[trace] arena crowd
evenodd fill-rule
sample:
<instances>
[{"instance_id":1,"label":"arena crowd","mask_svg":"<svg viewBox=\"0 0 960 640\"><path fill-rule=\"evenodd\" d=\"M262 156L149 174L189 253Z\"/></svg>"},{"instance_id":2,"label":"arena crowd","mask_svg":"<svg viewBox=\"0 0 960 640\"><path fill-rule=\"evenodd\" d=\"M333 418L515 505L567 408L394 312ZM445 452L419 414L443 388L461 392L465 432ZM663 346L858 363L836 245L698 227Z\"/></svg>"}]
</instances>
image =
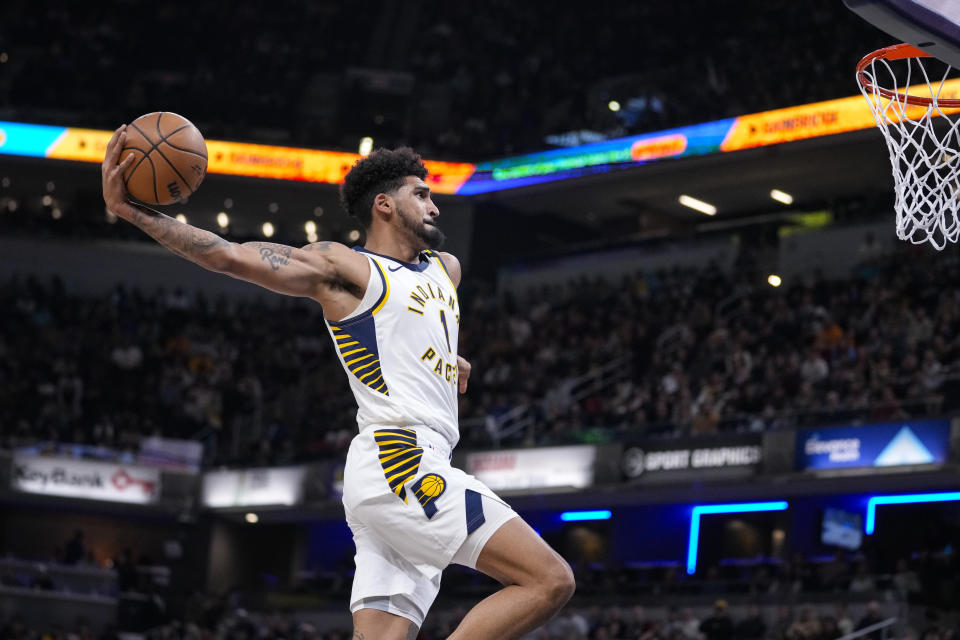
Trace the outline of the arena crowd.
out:
<instances>
[{"instance_id":1,"label":"arena crowd","mask_svg":"<svg viewBox=\"0 0 960 640\"><path fill-rule=\"evenodd\" d=\"M812 274L776 289L712 267L639 273L617 282L583 279L518 295L498 294L482 283L465 283L461 295L464 312L460 351L474 366L469 393L461 397L462 444L467 447L558 444L591 438L660 437L760 431L798 425L878 422L949 414L957 408L956 375L960 369L960 285L955 258L872 257L847 279L832 282ZM13 277L0 285L0 302L7 311L0 321L0 445L11 448L45 442L99 445L133 452L144 435L203 440L208 463L279 464L341 454L355 431L354 405L325 331L318 306L266 294L262 301L214 300L175 289L146 292L119 286L107 297L74 296L62 282ZM581 381L614 362L612 382L586 395L574 393ZM497 424L518 408L532 419L526 428L500 438Z\"/></svg>"},{"instance_id":2,"label":"arena crowd","mask_svg":"<svg viewBox=\"0 0 960 640\"><path fill-rule=\"evenodd\" d=\"M497 1L404 6L402 12L385 0L353 2L287 2L282 11L265 12L255 0L235 1L227 13L214 4L185 5L167 0L158 6L112 0L78 13L67 0L48 2L38 9L25 0L11 0L0 9L0 105L7 120L111 129L143 113L165 108L193 119L207 137L355 151L360 137L370 135L382 145L412 144L428 157L471 162L544 149L557 134L616 137L856 94L853 67L863 55L892 41L832 0L721 3L699 0L678 3L603 3L585 11L556 12L546 3ZM610 99L622 104L616 113L607 108ZM138 36L149 23L149 44Z\"/></svg>"}]
</instances>

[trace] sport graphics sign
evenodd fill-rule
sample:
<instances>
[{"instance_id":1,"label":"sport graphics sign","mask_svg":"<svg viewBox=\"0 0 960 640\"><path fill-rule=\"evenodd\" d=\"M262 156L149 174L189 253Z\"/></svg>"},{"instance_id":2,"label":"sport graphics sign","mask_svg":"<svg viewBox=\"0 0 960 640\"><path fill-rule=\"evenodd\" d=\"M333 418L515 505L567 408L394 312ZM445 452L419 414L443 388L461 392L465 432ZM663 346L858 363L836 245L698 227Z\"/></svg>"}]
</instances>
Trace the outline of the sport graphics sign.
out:
<instances>
[{"instance_id":1,"label":"sport graphics sign","mask_svg":"<svg viewBox=\"0 0 960 640\"><path fill-rule=\"evenodd\" d=\"M950 433L950 422L945 420L930 420L823 429L802 429L797 431L797 469L802 470L814 470L912 465L941 464L948 460Z\"/></svg>"},{"instance_id":2,"label":"sport graphics sign","mask_svg":"<svg viewBox=\"0 0 960 640\"><path fill-rule=\"evenodd\" d=\"M690 475L702 475L706 473L719 473L723 470L735 470L739 473L755 471L763 457L760 436L738 436L727 439L692 440L680 441L650 441L625 445L621 461L621 470L626 479L630 480L655 476L661 479Z\"/></svg>"},{"instance_id":3,"label":"sport graphics sign","mask_svg":"<svg viewBox=\"0 0 960 640\"><path fill-rule=\"evenodd\" d=\"M160 471L153 469L129 465L56 458L15 456L13 460L13 470L11 478L11 488L28 493L127 503L150 504L157 502L160 494Z\"/></svg>"}]
</instances>

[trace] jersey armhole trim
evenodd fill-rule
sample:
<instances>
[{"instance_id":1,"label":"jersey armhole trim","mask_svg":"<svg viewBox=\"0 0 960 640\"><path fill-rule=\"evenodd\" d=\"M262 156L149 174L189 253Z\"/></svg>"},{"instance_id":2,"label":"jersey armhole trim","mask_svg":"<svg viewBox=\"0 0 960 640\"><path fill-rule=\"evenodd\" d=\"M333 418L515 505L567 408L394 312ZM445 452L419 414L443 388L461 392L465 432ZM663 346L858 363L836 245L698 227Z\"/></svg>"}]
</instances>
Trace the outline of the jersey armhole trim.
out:
<instances>
[{"instance_id":1,"label":"jersey armhole trim","mask_svg":"<svg viewBox=\"0 0 960 640\"><path fill-rule=\"evenodd\" d=\"M347 327L364 320L378 313L384 306L389 296L389 281L383 269L379 264L377 260L369 256L366 256L373 266L371 271L377 273L380 278L382 286L380 297L365 310L338 321L333 321L325 320L330 327L341 328Z\"/></svg>"},{"instance_id":2,"label":"jersey armhole trim","mask_svg":"<svg viewBox=\"0 0 960 640\"><path fill-rule=\"evenodd\" d=\"M371 259L371 261L375 267L381 279L383 286L381 297L378 300L373 306L371 312L372 315L376 315L383 307L389 298L390 290L389 281L383 269L375 259Z\"/></svg>"},{"instance_id":3,"label":"jersey armhole trim","mask_svg":"<svg viewBox=\"0 0 960 640\"><path fill-rule=\"evenodd\" d=\"M457 286L453 281L442 259L437 252L430 250L426 250L425 253L429 256L435 258L437 262L448 279L456 292Z\"/></svg>"}]
</instances>

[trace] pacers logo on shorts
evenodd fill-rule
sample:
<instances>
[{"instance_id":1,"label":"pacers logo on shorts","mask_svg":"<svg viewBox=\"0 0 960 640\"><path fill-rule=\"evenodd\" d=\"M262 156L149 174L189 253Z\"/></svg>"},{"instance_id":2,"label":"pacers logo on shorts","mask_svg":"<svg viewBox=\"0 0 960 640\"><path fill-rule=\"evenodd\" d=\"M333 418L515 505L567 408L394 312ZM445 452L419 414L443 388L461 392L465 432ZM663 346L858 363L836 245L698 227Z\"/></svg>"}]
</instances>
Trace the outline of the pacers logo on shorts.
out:
<instances>
[{"instance_id":1,"label":"pacers logo on shorts","mask_svg":"<svg viewBox=\"0 0 960 640\"><path fill-rule=\"evenodd\" d=\"M422 506L429 520L438 510L434 503L444 492L446 488L446 480L440 475L431 473L424 476L414 483L411 487L417 499Z\"/></svg>"}]
</instances>

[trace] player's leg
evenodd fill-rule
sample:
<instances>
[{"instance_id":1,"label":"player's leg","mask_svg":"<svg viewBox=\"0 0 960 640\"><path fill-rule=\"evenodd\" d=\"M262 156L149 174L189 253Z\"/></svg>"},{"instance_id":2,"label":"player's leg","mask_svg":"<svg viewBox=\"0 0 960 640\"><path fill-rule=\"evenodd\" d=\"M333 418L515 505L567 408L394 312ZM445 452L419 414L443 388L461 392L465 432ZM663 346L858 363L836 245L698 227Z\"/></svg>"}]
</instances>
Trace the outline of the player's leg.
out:
<instances>
[{"instance_id":1,"label":"player's leg","mask_svg":"<svg viewBox=\"0 0 960 640\"><path fill-rule=\"evenodd\" d=\"M418 626L410 620L402 616L371 608L364 608L353 613L353 640L415 640L419 631Z\"/></svg>"},{"instance_id":2,"label":"player's leg","mask_svg":"<svg viewBox=\"0 0 960 640\"><path fill-rule=\"evenodd\" d=\"M354 627L353 640L412 640L416 638L425 616L440 587L440 574L431 579L424 576L410 563L387 544L384 539L369 527L359 523L348 516L348 522L353 533L357 552L355 559L356 565L350 603Z\"/></svg>"},{"instance_id":3,"label":"player's leg","mask_svg":"<svg viewBox=\"0 0 960 640\"><path fill-rule=\"evenodd\" d=\"M514 517L498 528L485 544L476 560L476 568L505 585L503 589L483 600L471 609L448 640L509 640L521 637L554 616L571 597L575 589L574 577L567 562L543 541L521 518Z\"/></svg>"}]
</instances>

